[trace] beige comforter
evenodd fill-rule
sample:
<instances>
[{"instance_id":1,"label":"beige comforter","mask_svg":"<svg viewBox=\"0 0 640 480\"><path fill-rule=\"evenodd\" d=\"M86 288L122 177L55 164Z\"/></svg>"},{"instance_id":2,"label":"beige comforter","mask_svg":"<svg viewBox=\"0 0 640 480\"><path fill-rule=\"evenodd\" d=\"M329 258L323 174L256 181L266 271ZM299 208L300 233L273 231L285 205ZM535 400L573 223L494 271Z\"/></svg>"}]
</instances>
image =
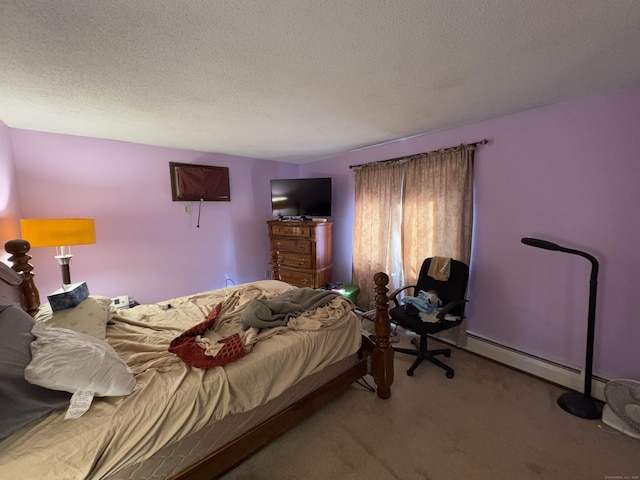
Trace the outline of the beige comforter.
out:
<instances>
[{"instance_id":1,"label":"beige comforter","mask_svg":"<svg viewBox=\"0 0 640 480\"><path fill-rule=\"evenodd\" d=\"M108 327L108 340L133 371L140 388L129 396L96 399L87 413L78 420L63 420L64 412L56 412L34 425L25 428L0 442L0 478L33 478L64 479L102 478L125 465L145 460L165 444L178 441L189 433L228 414L247 411L276 397L301 379L357 351L360 345L360 330L350 302L340 297L333 300L326 306L292 319L287 326L259 330L251 328L243 334L250 354L226 366L204 370L190 367L166 350L170 341L187 329L201 322L217 303L224 302L218 324L219 335L225 336L232 332L242 332L240 317L248 302L255 298L269 298L293 288L279 281L262 281L171 300L157 305L145 305L120 312L114 319L116 324Z\"/></svg>"}]
</instances>

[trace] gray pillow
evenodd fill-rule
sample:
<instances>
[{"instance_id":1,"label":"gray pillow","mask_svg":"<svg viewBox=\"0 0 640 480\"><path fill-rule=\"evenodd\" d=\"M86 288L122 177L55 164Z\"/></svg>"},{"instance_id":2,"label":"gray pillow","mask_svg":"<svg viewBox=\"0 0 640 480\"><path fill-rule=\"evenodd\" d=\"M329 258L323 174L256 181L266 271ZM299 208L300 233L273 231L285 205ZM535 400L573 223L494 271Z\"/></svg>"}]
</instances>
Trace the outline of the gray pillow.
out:
<instances>
[{"instance_id":1,"label":"gray pillow","mask_svg":"<svg viewBox=\"0 0 640 480\"><path fill-rule=\"evenodd\" d=\"M54 391L28 383L24 377L24 370L31 360L30 344L34 339L31 330L34 324L33 318L18 307L12 306L0 306L0 439L4 438L23 427L45 416L53 410L68 407L71 395L66 392Z\"/></svg>"}]
</instances>

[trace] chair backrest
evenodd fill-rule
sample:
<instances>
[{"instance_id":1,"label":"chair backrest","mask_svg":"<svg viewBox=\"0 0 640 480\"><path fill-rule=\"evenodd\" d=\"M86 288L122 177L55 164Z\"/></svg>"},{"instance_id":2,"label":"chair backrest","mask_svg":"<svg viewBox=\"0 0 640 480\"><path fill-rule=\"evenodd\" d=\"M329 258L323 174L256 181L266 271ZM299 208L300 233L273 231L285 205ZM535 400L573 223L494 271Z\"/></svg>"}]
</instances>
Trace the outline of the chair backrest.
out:
<instances>
[{"instance_id":1,"label":"chair backrest","mask_svg":"<svg viewBox=\"0 0 640 480\"><path fill-rule=\"evenodd\" d=\"M427 291L432 290L437 292L439 297L443 302L443 306L449 302L464 299L468 281L469 273L469 267L464 263L460 261L452 259L450 261L450 272L448 280L444 281L439 281L428 275L429 269L431 264L432 258L427 258L423 263L419 274L415 296L421 290ZM465 302L459 307L450 312L455 315L463 316L464 312Z\"/></svg>"}]
</instances>

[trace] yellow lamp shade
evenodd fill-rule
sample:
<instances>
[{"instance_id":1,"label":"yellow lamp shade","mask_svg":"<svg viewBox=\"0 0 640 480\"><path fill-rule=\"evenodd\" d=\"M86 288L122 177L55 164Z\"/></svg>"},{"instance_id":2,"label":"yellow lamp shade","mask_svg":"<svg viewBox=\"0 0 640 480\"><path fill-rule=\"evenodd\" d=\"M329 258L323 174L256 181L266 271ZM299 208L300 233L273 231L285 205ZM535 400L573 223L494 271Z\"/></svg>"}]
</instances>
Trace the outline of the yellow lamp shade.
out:
<instances>
[{"instance_id":1,"label":"yellow lamp shade","mask_svg":"<svg viewBox=\"0 0 640 480\"><path fill-rule=\"evenodd\" d=\"M94 219L74 218L62 218L60 219L22 219L20 220L23 239L28 241L32 247L55 247L88 244L96 244L95 223Z\"/></svg>"}]
</instances>

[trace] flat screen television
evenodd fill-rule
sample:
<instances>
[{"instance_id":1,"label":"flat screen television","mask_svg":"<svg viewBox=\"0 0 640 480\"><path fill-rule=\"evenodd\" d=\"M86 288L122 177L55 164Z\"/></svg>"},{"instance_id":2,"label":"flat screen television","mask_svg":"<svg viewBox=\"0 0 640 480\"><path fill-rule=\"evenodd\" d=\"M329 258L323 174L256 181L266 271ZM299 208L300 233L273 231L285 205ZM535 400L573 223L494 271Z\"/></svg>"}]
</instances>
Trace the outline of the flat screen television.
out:
<instances>
[{"instance_id":1,"label":"flat screen television","mask_svg":"<svg viewBox=\"0 0 640 480\"><path fill-rule=\"evenodd\" d=\"M296 179L271 179L271 193L272 211L273 215L280 218L285 217L299 217L303 218L314 217L324 217L331 216L332 204L331 178L300 178Z\"/></svg>"}]
</instances>

